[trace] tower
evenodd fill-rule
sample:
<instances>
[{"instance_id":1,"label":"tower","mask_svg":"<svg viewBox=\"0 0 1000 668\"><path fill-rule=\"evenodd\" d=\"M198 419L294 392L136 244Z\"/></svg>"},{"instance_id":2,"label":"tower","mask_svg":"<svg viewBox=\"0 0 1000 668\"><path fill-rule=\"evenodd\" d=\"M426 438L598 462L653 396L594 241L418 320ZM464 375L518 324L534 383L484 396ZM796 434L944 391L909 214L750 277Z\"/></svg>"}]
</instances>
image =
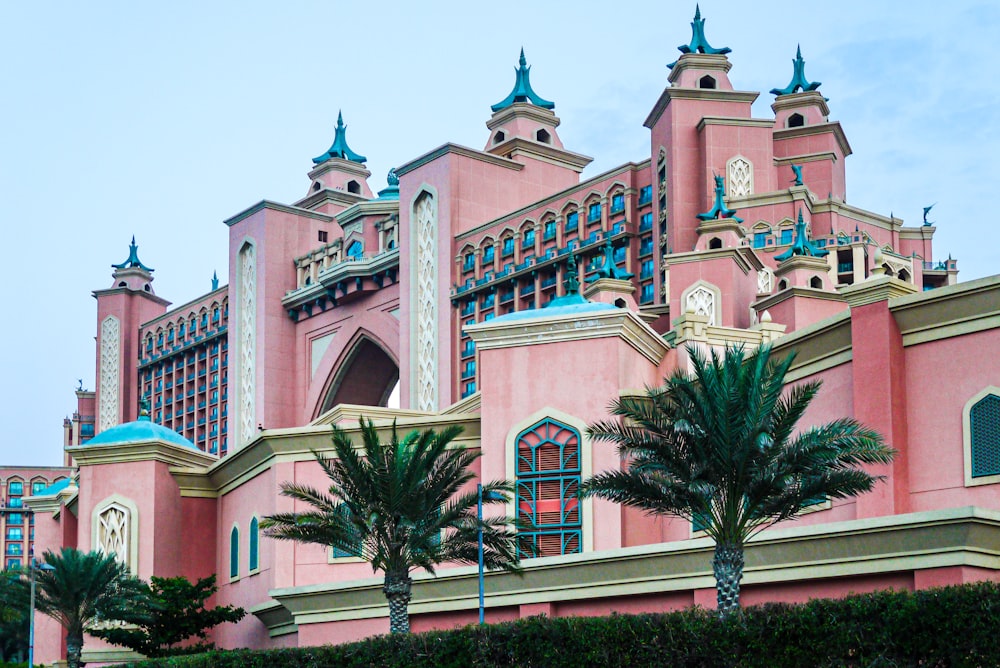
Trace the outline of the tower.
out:
<instances>
[{"instance_id":1,"label":"tower","mask_svg":"<svg viewBox=\"0 0 1000 668\"><path fill-rule=\"evenodd\" d=\"M139 328L141 324L165 312L170 302L155 295L151 285L154 271L138 259L138 249L133 236L129 249L129 256L123 263L113 265L113 283L110 288L92 292L98 303L98 328L97 335L98 357L96 380L96 434L122 423L135 420L138 415L138 402L140 398L137 367L140 354Z\"/></svg>"},{"instance_id":2,"label":"tower","mask_svg":"<svg viewBox=\"0 0 1000 668\"><path fill-rule=\"evenodd\" d=\"M328 149L312 160L315 166L308 174L310 181L309 193L295 205L332 215L357 202L372 198L373 194L367 182L371 174L365 167L366 157L355 152L348 146L346 138L346 126L343 121L342 113L338 112L334 141Z\"/></svg>"}]
</instances>

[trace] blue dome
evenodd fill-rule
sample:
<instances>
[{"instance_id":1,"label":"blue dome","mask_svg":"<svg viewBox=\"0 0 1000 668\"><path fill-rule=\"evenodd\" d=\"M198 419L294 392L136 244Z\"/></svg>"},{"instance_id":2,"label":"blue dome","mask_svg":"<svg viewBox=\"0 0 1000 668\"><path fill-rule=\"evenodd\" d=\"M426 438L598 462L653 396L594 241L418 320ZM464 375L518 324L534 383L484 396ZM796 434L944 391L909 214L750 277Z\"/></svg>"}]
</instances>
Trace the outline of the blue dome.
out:
<instances>
[{"instance_id":1,"label":"blue dome","mask_svg":"<svg viewBox=\"0 0 1000 668\"><path fill-rule=\"evenodd\" d=\"M581 303L574 303L558 306L551 306L540 309L531 309L508 314L494 318L490 323L502 323L529 320L556 316L573 315L585 316L592 313L621 310L614 305L601 302L585 302Z\"/></svg>"},{"instance_id":2,"label":"blue dome","mask_svg":"<svg viewBox=\"0 0 1000 668\"><path fill-rule=\"evenodd\" d=\"M84 446L121 444L151 441L161 441L186 448L198 449L193 443L176 432L161 425L151 422L148 417L143 416L137 421L122 424L101 432L96 436L88 441Z\"/></svg>"}]
</instances>

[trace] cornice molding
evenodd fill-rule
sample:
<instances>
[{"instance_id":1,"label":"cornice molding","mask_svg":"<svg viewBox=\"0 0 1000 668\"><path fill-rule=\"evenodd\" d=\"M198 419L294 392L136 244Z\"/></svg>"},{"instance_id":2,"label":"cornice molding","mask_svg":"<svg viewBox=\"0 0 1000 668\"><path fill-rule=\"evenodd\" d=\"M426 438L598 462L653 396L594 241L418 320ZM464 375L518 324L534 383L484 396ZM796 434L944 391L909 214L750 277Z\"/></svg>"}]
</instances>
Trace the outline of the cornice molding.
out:
<instances>
[{"instance_id":1,"label":"cornice molding","mask_svg":"<svg viewBox=\"0 0 1000 668\"><path fill-rule=\"evenodd\" d=\"M579 154L544 143L516 136L490 147L489 153L496 155L509 155L513 158L521 155L554 165L567 168L580 173L585 167L593 161L592 157Z\"/></svg>"},{"instance_id":2,"label":"cornice molding","mask_svg":"<svg viewBox=\"0 0 1000 668\"><path fill-rule=\"evenodd\" d=\"M224 221L227 226L231 227L251 216L261 211L268 210L295 215L325 222L332 222L335 218L329 215L295 206L286 205L268 200L263 200L247 208Z\"/></svg>"},{"instance_id":3,"label":"cornice molding","mask_svg":"<svg viewBox=\"0 0 1000 668\"><path fill-rule=\"evenodd\" d=\"M552 127L558 127L561 121L552 110L542 108L532 104L521 102L512 104L493 114L486 124L487 127L491 132L511 120L517 118L528 118Z\"/></svg>"},{"instance_id":4,"label":"cornice molding","mask_svg":"<svg viewBox=\"0 0 1000 668\"><path fill-rule=\"evenodd\" d=\"M763 269L764 265L753 249L742 246L733 248L711 249L670 254L664 257L664 264L668 266L676 264L699 262L706 260L729 258L733 260L745 274Z\"/></svg>"},{"instance_id":5,"label":"cornice molding","mask_svg":"<svg viewBox=\"0 0 1000 668\"><path fill-rule=\"evenodd\" d=\"M706 116L701 119L696 127L699 132L703 131L706 126L711 126L716 125L721 126L754 127L771 129L774 125L774 119L735 118L731 117L713 116Z\"/></svg>"},{"instance_id":6,"label":"cornice molding","mask_svg":"<svg viewBox=\"0 0 1000 668\"><path fill-rule=\"evenodd\" d=\"M838 290L851 307L855 308L873 303L920 292L918 288L910 283L902 281L894 277L884 275L871 277L866 280L851 285L839 287Z\"/></svg>"},{"instance_id":7,"label":"cornice molding","mask_svg":"<svg viewBox=\"0 0 1000 668\"><path fill-rule=\"evenodd\" d=\"M817 106L824 118L828 118L830 111L827 102L823 95L817 91L804 91L802 92L777 96L771 106L773 112L776 113L783 110L797 109L812 106Z\"/></svg>"},{"instance_id":8,"label":"cornice molding","mask_svg":"<svg viewBox=\"0 0 1000 668\"><path fill-rule=\"evenodd\" d=\"M396 174L400 177L446 155L452 154L484 162L516 171L522 170L524 165L515 161L452 143L447 143L396 168Z\"/></svg>"},{"instance_id":9,"label":"cornice molding","mask_svg":"<svg viewBox=\"0 0 1000 668\"><path fill-rule=\"evenodd\" d=\"M150 440L137 443L129 443L98 445L88 444L66 447L65 451L73 458L79 467L97 465L147 461L161 462L173 466L191 468L206 468L216 463L218 458L199 450L158 440Z\"/></svg>"},{"instance_id":10,"label":"cornice molding","mask_svg":"<svg viewBox=\"0 0 1000 668\"><path fill-rule=\"evenodd\" d=\"M670 102L675 99L682 100L717 101L751 104L759 97L759 92L712 89L706 89L671 87L667 87L662 93L644 122L644 126L651 129L655 125Z\"/></svg>"},{"instance_id":11,"label":"cornice molding","mask_svg":"<svg viewBox=\"0 0 1000 668\"><path fill-rule=\"evenodd\" d=\"M795 138L813 136L831 133L833 134L844 157L846 157L852 154L852 150L839 121L834 121L789 128L776 128L774 131L774 140L778 141Z\"/></svg>"},{"instance_id":12,"label":"cornice molding","mask_svg":"<svg viewBox=\"0 0 1000 668\"><path fill-rule=\"evenodd\" d=\"M905 346L974 333L980 331L1000 328L1000 274L984 278L890 299L889 307L901 331Z\"/></svg>"}]
</instances>

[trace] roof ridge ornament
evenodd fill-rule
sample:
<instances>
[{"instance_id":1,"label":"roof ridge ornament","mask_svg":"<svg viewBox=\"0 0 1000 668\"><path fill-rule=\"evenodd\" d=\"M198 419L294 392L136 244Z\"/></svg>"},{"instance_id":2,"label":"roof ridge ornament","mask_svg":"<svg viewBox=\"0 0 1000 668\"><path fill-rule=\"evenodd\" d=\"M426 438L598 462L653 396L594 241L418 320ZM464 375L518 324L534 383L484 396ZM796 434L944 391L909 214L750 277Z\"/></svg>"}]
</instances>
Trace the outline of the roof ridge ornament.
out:
<instances>
[{"instance_id":1,"label":"roof ridge ornament","mask_svg":"<svg viewBox=\"0 0 1000 668\"><path fill-rule=\"evenodd\" d=\"M562 296L552 299L544 308L549 308L579 304L591 303L579 291L580 285L575 250L570 253L567 265L564 283L566 294Z\"/></svg>"},{"instance_id":2,"label":"roof ridge ornament","mask_svg":"<svg viewBox=\"0 0 1000 668\"><path fill-rule=\"evenodd\" d=\"M129 257L123 262L119 264L112 264L111 266L116 269L138 268L151 273L155 270L146 266L139 260L137 253L138 246L136 244L134 234L129 247Z\"/></svg>"},{"instance_id":3,"label":"roof ridge ornament","mask_svg":"<svg viewBox=\"0 0 1000 668\"><path fill-rule=\"evenodd\" d=\"M698 53L716 55L723 55L731 52L731 48L727 47L717 48L712 47L707 41L704 30L705 19L701 18L700 7L696 2L696 10L693 21L691 22L692 34L692 38L690 44L677 46L678 50L683 54ZM673 68L676 62L668 64L668 68Z\"/></svg>"},{"instance_id":4,"label":"roof ridge ornament","mask_svg":"<svg viewBox=\"0 0 1000 668\"><path fill-rule=\"evenodd\" d=\"M775 256L775 261L780 262L788 259L795 255L818 257L824 257L828 255L829 251L818 246L810 240L803 217L802 209L800 207L796 224L796 235L792 245L782 254Z\"/></svg>"},{"instance_id":5,"label":"roof ridge ornament","mask_svg":"<svg viewBox=\"0 0 1000 668\"><path fill-rule=\"evenodd\" d=\"M722 176L715 174L714 177L715 184L714 193L714 202L713 207L707 212L696 215L698 219L704 221L723 218L735 220L737 222L742 223L743 219L736 216L736 211L728 208L724 203L725 189L725 182Z\"/></svg>"},{"instance_id":6,"label":"roof ridge ornament","mask_svg":"<svg viewBox=\"0 0 1000 668\"><path fill-rule=\"evenodd\" d=\"M797 51L796 56L792 63L794 67L792 80L785 88L781 89L775 88L770 90L771 94L778 96L793 94L799 89L805 92L814 91L818 89L822 82L809 82L804 73L805 60L802 58L800 45L797 45Z\"/></svg>"},{"instance_id":7,"label":"roof ridge ornament","mask_svg":"<svg viewBox=\"0 0 1000 668\"><path fill-rule=\"evenodd\" d=\"M521 49L514 87L510 94L502 101L491 106L492 112L498 112L518 102L530 102L536 106L550 110L554 108L555 104L538 96L533 90L530 81L530 66L527 65L523 47Z\"/></svg>"},{"instance_id":8,"label":"roof ridge ornament","mask_svg":"<svg viewBox=\"0 0 1000 668\"><path fill-rule=\"evenodd\" d=\"M338 111L337 123L335 129L335 138L330 148L324 154L312 159L315 164L321 164L333 158L339 158L363 164L367 162L367 158L352 151L348 146L346 140L346 127L343 122L342 116L342 112Z\"/></svg>"},{"instance_id":9,"label":"roof ridge ornament","mask_svg":"<svg viewBox=\"0 0 1000 668\"><path fill-rule=\"evenodd\" d=\"M928 215L933 208L937 204L935 203L929 206L923 207L923 226L931 226L935 223L932 221L928 221Z\"/></svg>"},{"instance_id":10,"label":"roof ridge ornament","mask_svg":"<svg viewBox=\"0 0 1000 668\"><path fill-rule=\"evenodd\" d=\"M213 271L213 275L211 283L212 287L212 291L218 290L219 286L219 280L217 275L217 271Z\"/></svg>"},{"instance_id":11,"label":"roof ridge ornament","mask_svg":"<svg viewBox=\"0 0 1000 668\"><path fill-rule=\"evenodd\" d=\"M624 280L633 278L634 274L625 271L617 267L613 257L614 251L612 241L610 235L607 235L603 250L604 252L601 264L595 267L595 275L587 279L587 282L592 282L606 278Z\"/></svg>"}]
</instances>

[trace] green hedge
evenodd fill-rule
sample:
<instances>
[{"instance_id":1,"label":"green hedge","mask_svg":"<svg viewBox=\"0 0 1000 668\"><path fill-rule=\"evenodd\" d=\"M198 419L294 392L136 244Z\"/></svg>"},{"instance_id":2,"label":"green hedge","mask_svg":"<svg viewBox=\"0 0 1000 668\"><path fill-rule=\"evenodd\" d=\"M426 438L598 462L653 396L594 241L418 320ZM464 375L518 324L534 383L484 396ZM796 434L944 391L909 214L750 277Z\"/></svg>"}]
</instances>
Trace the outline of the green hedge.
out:
<instances>
[{"instance_id":1,"label":"green hedge","mask_svg":"<svg viewBox=\"0 0 1000 668\"><path fill-rule=\"evenodd\" d=\"M356 668L376 666L387 668L459 668L509 666L547 668L579 668L583 666L665 666L695 668L861 667L866 666L979 667L1000 666L1000 584L981 583L915 592L880 592L839 599L817 599L801 605L769 604L751 607L723 621L713 612L695 608L673 613L601 617L533 618L513 622L402 636L382 636L355 643L297 649L224 651L128 664L135 668Z\"/></svg>"}]
</instances>

